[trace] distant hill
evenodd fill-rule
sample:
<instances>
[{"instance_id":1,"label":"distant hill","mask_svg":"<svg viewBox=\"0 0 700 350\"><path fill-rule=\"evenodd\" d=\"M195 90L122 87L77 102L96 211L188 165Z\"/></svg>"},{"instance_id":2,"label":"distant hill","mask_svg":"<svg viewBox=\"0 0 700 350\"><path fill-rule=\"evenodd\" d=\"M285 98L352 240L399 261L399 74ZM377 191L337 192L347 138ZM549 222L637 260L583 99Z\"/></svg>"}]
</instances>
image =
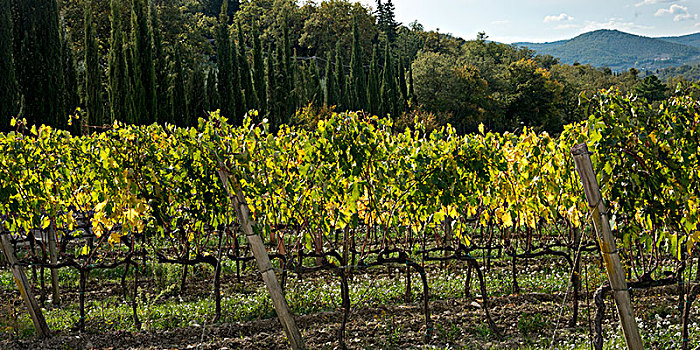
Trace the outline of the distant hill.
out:
<instances>
[{"instance_id":1,"label":"distant hill","mask_svg":"<svg viewBox=\"0 0 700 350\"><path fill-rule=\"evenodd\" d=\"M563 63L571 64L578 62L583 64L587 63L597 67L608 67L616 71L626 70L633 67L645 71L654 71L660 69L694 63L700 61L700 33L688 35L680 37L652 38L627 33L616 30L598 30L586 33L571 39L547 43L515 43L515 45L528 47L539 54L547 54L560 58Z\"/></svg>"},{"instance_id":2,"label":"distant hill","mask_svg":"<svg viewBox=\"0 0 700 350\"><path fill-rule=\"evenodd\" d=\"M662 37L656 38L666 41L684 45L692 46L700 49L700 33L691 34L682 36L674 37Z\"/></svg>"}]
</instances>

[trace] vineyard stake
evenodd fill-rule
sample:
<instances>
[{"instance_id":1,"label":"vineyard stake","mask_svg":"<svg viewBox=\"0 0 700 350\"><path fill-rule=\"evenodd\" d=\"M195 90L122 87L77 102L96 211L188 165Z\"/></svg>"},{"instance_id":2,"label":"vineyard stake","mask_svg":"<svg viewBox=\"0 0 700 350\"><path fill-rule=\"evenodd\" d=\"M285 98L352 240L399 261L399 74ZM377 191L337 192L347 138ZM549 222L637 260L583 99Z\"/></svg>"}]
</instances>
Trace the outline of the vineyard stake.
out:
<instances>
[{"instance_id":1,"label":"vineyard stake","mask_svg":"<svg viewBox=\"0 0 700 350\"><path fill-rule=\"evenodd\" d=\"M37 334L41 338L46 338L50 336L50 331L40 308L34 296L33 292L21 265L19 265L16 257L7 232L0 232L0 249L2 250L6 257L18 288L33 321Z\"/></svg>"},{"instance_id":2,"label":"vineyard stake","mask_svg":"<svg viewBox=\"0 0 700 350\"><path fill-rule=\"evenodd\" d=\"M260 272L272 299L275 310L291 345L293 350L301 350L305 348L303 340L294 320L274 271L264 244L260 236L253 231L253 223L249 215L250 211L242 189L236 177L229 173L222 165L217 171L222 181L223 185L229 196L235 209L241 228L247 239L257 263Z\"/></svg>"},{"instance_id":3,"label":"vineyard stake","mask_svg":"<svg viewBox=\"0 0 700 350\"><path fill-rule=\"evenodd\" d=\"M615 238L612 234L610 226L608 213L604 203L591 161L587 145L583 143L575 146L571 150L577 171L580 177L591 214L608 276L628 349L633 350L643 350L643 345L631 305L627 284L616 246Z\"/></svg>"},{"instance_id":4,"label":"vineyard stake","mask_svg":"<svg viewBox=\"0 0 700 350\"><path fill-rule=\"evenodd\" d=\"M56 232L54 228L54 223L52 222L49 227L48 236L49 249L50 257L50 261L52 265L56 265L58 261L57 243L57 239ZM60 306L60 295L58 277L58 268L52 267L50 271L51 272L52 290L52 302L54 306Z\"/></svg>"}]
</instances>

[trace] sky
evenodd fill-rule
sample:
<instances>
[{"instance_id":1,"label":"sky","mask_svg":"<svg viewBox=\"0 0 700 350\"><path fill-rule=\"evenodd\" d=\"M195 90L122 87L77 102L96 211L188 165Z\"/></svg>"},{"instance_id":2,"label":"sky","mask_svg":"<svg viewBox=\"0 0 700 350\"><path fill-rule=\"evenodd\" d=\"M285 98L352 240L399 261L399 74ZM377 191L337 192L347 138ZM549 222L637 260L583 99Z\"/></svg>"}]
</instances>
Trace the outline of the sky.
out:
<instances>
[{"instance_id":1,"label":"sky","mask_svg":"<svg viewBox=\"0 0 700 350\"><path fill-rule=\"evenodd\" d=\"M485 32L490 40L506 43L523 42L548 42L572 38L579 34L598 29L615 29L630 33L646 36L676 36L700 32L700 0L446 0L392 0L396 8L396 17L397 21L407 24L416 20L424 26L425 30L438 30L442 33L447 33L467 39L474 39L478 32ZM360 2L375 8L376 0L360 0Z\"/></svg>"}]
</instances>

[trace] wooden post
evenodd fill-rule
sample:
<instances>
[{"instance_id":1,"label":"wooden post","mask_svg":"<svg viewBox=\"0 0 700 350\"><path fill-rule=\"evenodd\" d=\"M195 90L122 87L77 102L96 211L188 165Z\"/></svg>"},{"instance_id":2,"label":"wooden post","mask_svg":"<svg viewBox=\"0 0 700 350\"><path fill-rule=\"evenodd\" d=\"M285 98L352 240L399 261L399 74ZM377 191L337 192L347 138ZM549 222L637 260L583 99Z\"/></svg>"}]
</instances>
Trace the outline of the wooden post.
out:
<instances>
[{"instance_id":1,"label":"wooden post","mask_svg":"<svg viewBox=\"0 0 700 350\"><path fill-rule=\"evenodd\" d=\"M24 269L19 265L9 238L7 232L0 231L0 248L5 255L13 275L18 288L33 321L38 337L42 338L46 338L50 336L50 331L40 308L35 298L30 285L24 272Z\"/></svg>"},{"instance_id":2,"label":"wooden post","mask_svg":"<svg viewBox=\"0 0 700 350\"><path fill-rule=\"evenodd\" d=\"M590 158L587 146L584 142L575 146L571 150L575 163L577 171L580 177L591 213L609 280L625 337L627 348L631 350L642 350L643 346L634 314L631 305L629 293L624 273L617 250L615 239L611 231L608 212L605 206Z\"/></svg>"},{"instance_id":3,"label":"wooden post","mask_svg":"<svg viewBox=\"0 0 700 350\"><path fill-rule=\"evenodd\" d=\"M217 171L222 181L224 189L226 190L234 206L241 228L247 239L258 266L260 272L272 299L275 310L291 345L293 350L300 350L305 349L304 343L288 305L274 271L264 244L260 236L253 231L253 223L249 215L250 211L240 184L236 178L225 170L222 163Z\"/></svg>"},{"instance_id":4,"label":"wooden post","mask_svg":"<svg viewBox=\"0 0 700 350\"><path fill-rule=\"evenodd\" d=\"M49 249L50 257L50 261L52 265L56 265L58 260L57 255L58 255L57 246L57 237L55 232L53 221L49 227L48 236ZM52 287L52 304L55 306L60 306L60 294L58 278L58 269L54 267L49 270L51 271Z\"/></svg>"}]
</instances>

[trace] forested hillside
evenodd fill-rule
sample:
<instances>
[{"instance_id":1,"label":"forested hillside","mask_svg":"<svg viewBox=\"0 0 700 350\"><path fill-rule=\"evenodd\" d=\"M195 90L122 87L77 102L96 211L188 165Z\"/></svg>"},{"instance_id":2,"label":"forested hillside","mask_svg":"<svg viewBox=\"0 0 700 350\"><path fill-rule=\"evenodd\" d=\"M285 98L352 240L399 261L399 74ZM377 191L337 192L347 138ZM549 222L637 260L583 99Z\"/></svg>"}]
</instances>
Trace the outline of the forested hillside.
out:
<instances>
[{"instance_id":1,"label":"forested hillside","mask_svg":"<svg viewBox=\"0 0 700 350\"><path fill-rule=\"evenodd\" d=\"M700 49L700 33L691 34L682 36L672 37L659 37L658 39L676 43L695 47Z\"/></svg>"},{"instance_id":2,"label":"forested hillside","mask_svg":"<svg viewBox=\"0 0 700 350\"><path fill-rule=\"evenodd\" d=\"M238 123L249 110L257 110L256 121L267 118L272 125L309 123L331 111L362 110L368 113L391 117L401 125L411 124L416 117L434 126L450 123L461 132L473 131L481 122L494 131L514 130L526 126L558 133L564 123L581 119L578 93L616 86L627 92L640 83L636 70L619 73L578 64L568 65L549 55L538 55L532 50L488 41L485 32L470 41L434 31L425 31L419 23L397 23L393 1L379 2L372 8L345 0L298 4L291 0L218 1L214 0L130 1L42 0L30 2L11 0L3 1L0 34L5 39L0 47L2 88L0 128L8 130L10 116L25 117L30 124L43 123L71 130L75 133L88 132L117 120L135 124L166 123L189 126L215 109ZM696 54L679 45L663 42L671 56Z\"/></svg>"}]
</instances>

